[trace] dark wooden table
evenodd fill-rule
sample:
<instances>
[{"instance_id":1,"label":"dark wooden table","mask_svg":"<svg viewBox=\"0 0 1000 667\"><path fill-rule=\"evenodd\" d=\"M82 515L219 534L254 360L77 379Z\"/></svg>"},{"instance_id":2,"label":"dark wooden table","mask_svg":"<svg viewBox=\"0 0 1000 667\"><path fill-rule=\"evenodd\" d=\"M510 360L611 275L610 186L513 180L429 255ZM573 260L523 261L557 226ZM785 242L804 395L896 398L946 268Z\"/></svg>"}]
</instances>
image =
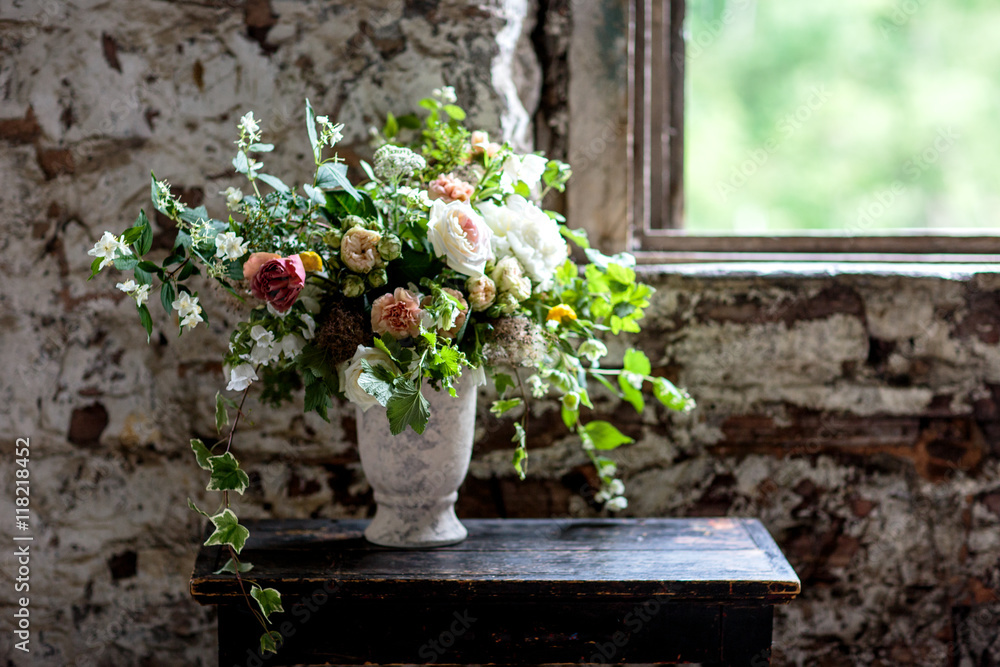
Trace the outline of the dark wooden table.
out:
<instances>
[{"instance_id":1,"label":"dark wooden table","mask_svg":"<svg viewBox=\"0 0 1000 667\"><path fill-rule=\"evenodd\" d=\"M366 521L294 520L246 522L252 534L242 554L256 566L246 577L283 593L285 613L271 617L286 640L278 655L262 661L257 652L261 630L250 615L233 576L212 574L226 561L218 546L201 549L191 580L191 594L202 604L219 605L219 665L446 664L654 663L698 662L703 664L760 667L770 664L773 605L790 602L800 591L799 580L764 527L756 519L719 519L523 520L465 520L470 537L462 544L430 550L402 551L372 546L361 537Z\"/></svg>"}]
</instances>

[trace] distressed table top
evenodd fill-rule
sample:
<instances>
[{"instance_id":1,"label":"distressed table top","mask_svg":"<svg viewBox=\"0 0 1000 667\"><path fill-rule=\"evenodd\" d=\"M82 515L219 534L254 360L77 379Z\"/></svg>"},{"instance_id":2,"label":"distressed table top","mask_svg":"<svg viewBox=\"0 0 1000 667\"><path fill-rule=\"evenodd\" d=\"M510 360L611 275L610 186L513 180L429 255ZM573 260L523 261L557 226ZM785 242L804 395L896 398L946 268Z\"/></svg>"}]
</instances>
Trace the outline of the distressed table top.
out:
<instances>
[{"instance_id":1,"label":"distressed table top","mask_svg":"<svg viewBox=\"0 0 1000 667\"><path fill-rule=\"evenodd\" d=\"M324 582L337 581L337 596L343 599L412 600L416 595L471 600L543 598L574 598L629 599L658 595L683 601L744 600L778 604L792 600L800 591L800 581L762 524L756 519L727 518L697 519L498 519L464 520L470 537L458 545L425 550L392 550L367 543L361 535L367 520L288 520L246 521L252 535L240 558L255 565L247 576L263 586L274 586L287 595L306 594ZM232 574L214 575L226 559L219 547L202 547L191 580L191 594L202 604L230 604L241 595Z\"/></svg>"}]
</instances>

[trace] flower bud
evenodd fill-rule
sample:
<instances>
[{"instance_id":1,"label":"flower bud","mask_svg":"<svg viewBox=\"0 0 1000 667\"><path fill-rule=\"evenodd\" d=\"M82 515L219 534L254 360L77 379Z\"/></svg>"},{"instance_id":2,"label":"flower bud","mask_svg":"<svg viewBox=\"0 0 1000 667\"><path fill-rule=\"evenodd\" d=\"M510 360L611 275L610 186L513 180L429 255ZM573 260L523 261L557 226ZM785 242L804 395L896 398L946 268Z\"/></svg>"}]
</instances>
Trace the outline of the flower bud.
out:
<instances>
[{"instance_id":1,"label":"flower bud","mask_svg":"<svg viewBox=\"0 0 1000 667\"><path fill-rule=\"evenodd\" d=\"M401 242L399 238L392 234L387 234L381 238L377 246L377 250L384 261L388 262L398 258L401 253Z\"/></svg>"},{"instance_id":2,"label":"flower bud","mask_svg":"<svg viewBox=\"0 0 1000 667\"><path fill-rule=\"evenodd\" d=\"M496 299L496 303L498 306L501 313L508 315L514 312L518 308L519 302L511 293L507 292L499 295Z\"/></svg>"},{"instance_id":3,"label":"flower bud","mask_svg":"<svg viewBox=\"0 0 1000 667\"><path fill-rule=\"evenodd\" d=\"M323 236L323 242L328 246L339 249L340 247L343 235L342 231L338 229L329 229Z\"/></svg>"},{"instance_id":4,"label":"flower bud","mask_svg":"<svg viewBox=\"0 0 1000 667\"><path fill-rule=\"evenodd\" d=\"M354 227L365 227L365 220L356 215L347 215L341 222L342 231L346 231Z\"/></svg>"},{"instance_id":5,"label":"flower bud","mask_svg":"<svg viewBox=\"0 0 1000 667\"><path fill-rule=\"evenodd\" d=\"M367 274L366 279L369 286L373 288L377 288L386 284L388 280L386 271L383 269L374 269Z\"/></svg>"},{"instance_id":6,"label":"flower bud","mask_svg":"<svg viewBox=\"0 0 1000 667\"><path fill-rule=\"evenodd\" d=\"M348 274L341 280L341 289L345 296L352 298L361 296L365 291L365 285L363 277L353 274Z\"/></svg>"},{"instance_id":7,"label":"flower bud","mask_svg":"<svg viewBox=\"0 0 1000 667\"><path fill-rule=\"evenodd\" d=\"M580 398L578 394L574 393L567 393L562 398L562 404L568 411L574 411L578 409L580 404Z\"/></svg>"}]
</instances>

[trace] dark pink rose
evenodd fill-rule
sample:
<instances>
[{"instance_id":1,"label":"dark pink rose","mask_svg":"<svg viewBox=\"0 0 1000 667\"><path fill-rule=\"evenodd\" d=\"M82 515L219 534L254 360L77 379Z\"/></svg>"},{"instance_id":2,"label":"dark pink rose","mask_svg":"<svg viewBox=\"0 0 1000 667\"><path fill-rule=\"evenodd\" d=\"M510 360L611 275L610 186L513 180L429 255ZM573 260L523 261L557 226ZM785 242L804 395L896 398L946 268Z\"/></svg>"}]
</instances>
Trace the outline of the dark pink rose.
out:
<instances>
[{"instance_id":1,"label":"dark pink rose","mask_svg":"<svg viewBox=\"0 0 1000 667\"><path fill-rule=\"evenodd\" d=\"M279 312L285 312L295 303L301 290L304 286L305 272L302 262L298 255L293 255L288 257L272 259L262 265L251 280L251 291L254 296L269 303Z\"/></svg>"}]
</instances>

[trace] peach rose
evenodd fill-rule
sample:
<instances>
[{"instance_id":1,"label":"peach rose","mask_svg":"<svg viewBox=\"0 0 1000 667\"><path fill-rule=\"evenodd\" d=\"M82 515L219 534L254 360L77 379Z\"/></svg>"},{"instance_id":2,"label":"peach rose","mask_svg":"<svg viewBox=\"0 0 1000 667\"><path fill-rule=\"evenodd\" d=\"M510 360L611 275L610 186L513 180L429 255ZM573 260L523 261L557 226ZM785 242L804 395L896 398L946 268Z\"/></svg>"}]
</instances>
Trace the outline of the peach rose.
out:
<instances>
[{"instance_id":1,"label":"peach rose","mask_svg":"<svg viewBox=\"0 0 1000 667\"><path fill-rule=\"evenodd\" d=\"M271 260L280 258L280 254L274 253L259 252L251 254L244 264L243 269L244 280L252 280L253 278L264 264Z\"/></svg>"},{"instance_id":2,"label":"peach rose","mask_svg":"<svg viewBox=\"0 0 1000 667\"><path fill-rule=\"evenodd\" d=\"M469 202L475 189L473 185L451 175L440 174L435 181L431 182L428 188L428 194L430 200L442 199L446 204L455 201Z\"/></svg>"},{"instance_id":3,"label":"peach rose","mask_svg":"<svg viewBox=\"0 0 1000 667\"><path fill-rule=\"evenodd\" d=\"M466 282L466 288L469 293L469 303L474 311L479 312L487 309L493 304L496 297L496 285L490 278L484 275L470 277Z\"/></svg>"},{"instance_id":4,"label":"peach rose","mask_svg":"<svg viewBox=\"0 0 1000 667\"><path fill-rule=\"evenodd\" d=\"M422 312L418 296L403 287L397 287L394 292L385 294L377 298L372 304L371 321L373 331L377 334L383 334L387 333L398 339L409 337L414 337L418 335Z\"/></svg>"},{"instance_id":5,"label":"peach rose","mask_svg":"<svg viewBox=\"0 0 1000 667\"><path fill-rule=\"evenodd\" d=\"M358 273L367 273L380 264L381 259L377 252L377 247L382 237L378 232L356 226L348 230L343 236L341 242L341 259L348 268Z\"/></svg>"}]
</instances>

